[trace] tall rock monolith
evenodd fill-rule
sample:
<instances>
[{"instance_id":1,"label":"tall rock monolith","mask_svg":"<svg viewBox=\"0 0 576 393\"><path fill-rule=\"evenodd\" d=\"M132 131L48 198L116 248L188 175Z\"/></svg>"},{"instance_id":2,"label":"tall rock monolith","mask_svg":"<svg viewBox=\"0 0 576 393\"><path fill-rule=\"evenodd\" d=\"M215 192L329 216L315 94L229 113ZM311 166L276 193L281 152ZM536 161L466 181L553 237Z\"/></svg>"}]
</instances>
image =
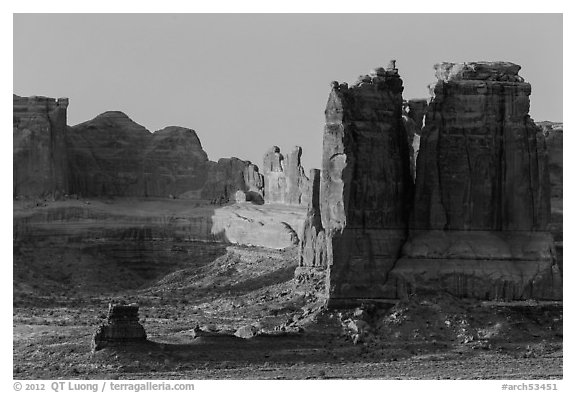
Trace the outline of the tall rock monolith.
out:
<instances>
[{"instance_id":1,"label":"tall rock monolith","mask_svg":"<svg viewBox=\"0 0 576 393\"><path fill-rule=\"evenodd\" d=\"M351 87L344 83L333 82L325 113L326 117L323 141L323 156L319 195L319 209L321 228L313 214L309 214L309 226L326 238L320 242L316 235L316 243L325 248L326 262L319 260L318 255L324 255L302 245L301 265L326 264L329 305L334 306L355 303L367 298L383 298L391 297L385 284L389 273L398 258L407 234L408 216L411 203L412 185L407 137L402 118L402 98L403 84L394 63L385 68L378 68L369 75L364 75Z\"/></svg>"},{"instance_id":2,"label":"tall rock monolith","mask_svg":"<svg viewBox=\"0 0 576 393\"><path fill-rule=\"evenodd\" d=\"M521 66L505 62L478 62L474 63L443 63L435 65L437 82L433 87L433 96L425 118L425 126L422 132L417 167L413 228L392 276L398 282L397 295L402 296L421 289L445 290L455 295L474 298L515 300L535 298L554 299L561 297L561 281L556 263L552 237L546 230L550 214L550 192L546 145L542 131L529 116L531 85L518 75Z\"/></svg>"}]
</instances>

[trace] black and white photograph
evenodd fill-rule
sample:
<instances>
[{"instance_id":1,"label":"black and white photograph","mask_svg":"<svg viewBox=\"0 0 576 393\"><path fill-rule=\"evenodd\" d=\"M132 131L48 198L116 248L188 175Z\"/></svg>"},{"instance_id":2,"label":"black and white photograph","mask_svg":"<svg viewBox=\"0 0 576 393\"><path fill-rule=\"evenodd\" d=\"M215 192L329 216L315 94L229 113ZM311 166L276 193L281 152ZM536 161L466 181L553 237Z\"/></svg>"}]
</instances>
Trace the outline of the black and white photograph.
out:
<instances>
[{"instance_id":1,"label":"black and white photograph","mask_svg":"<svg viewBox=\"0 0 576 393\"><path fill-rule=\"evenodd\" d=\"M248 12L16 12L12 14L13 95L12 226L12 275L12 304L12 350L7 391L210 391L202 381L274 381L282 392L290 381L301 381L298 390L338 389L339 380L381 381L371 387L385 389L387 381L469 381L460 391L564 390L563 299L563 35L564 13L387 12L383 5L375 12ZM452 391L447 383L427 390Z\"/></svg>"}]
</instances>

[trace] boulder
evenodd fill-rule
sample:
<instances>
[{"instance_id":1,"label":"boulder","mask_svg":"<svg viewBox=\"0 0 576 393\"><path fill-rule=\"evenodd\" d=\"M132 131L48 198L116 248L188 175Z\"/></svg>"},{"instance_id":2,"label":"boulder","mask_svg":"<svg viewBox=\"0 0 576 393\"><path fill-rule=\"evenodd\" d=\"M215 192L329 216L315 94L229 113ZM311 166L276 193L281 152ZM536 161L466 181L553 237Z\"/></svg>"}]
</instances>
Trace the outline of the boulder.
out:
<instances>
[{"instance_id":1,"label":"boulder","mask_svg":"<svg viewBox=\"0 0 576 393\"><path fill-rule=\"evenodd\" d=\"M247 326L243 326L236 330L234 334L235 336L240 338L247 339L251 338L257 335L258 334L258 330L255 326L251 325L245 325Z\"/></svg>"}]
</instances>

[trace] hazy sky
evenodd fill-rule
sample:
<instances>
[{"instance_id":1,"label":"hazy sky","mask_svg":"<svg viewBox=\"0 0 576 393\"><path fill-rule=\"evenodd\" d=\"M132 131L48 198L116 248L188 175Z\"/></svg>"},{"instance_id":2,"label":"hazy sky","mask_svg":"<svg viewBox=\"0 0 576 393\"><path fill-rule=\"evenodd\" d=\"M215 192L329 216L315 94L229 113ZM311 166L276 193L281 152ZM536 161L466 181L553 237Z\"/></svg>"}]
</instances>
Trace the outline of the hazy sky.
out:
<instances>
[{"instance_id":1,"label":"hazy sky","mask_svg":"<svg viewBox=\"0 0 576 393\"><path fill-rule=\"evenodd\" d=\"M211 160L234 156L260 164L265 150L276 144L285 152L297 144L302 147L305 168L320 167L325 106L332 80L351 83L360 75L395 58L405 87L404 98L428 97L427 85L434 81L433 64L444 61L506 60L522 65L520 75L532 84L531 115L537 121L545 120L562 121L562 14L15 14L14 19L14 93L22 96L39 95L70 98L67 122L72 125L88 120L105 111L119 109L152 132L171 124L195 129Z\"/></svg>"}]
</instances>

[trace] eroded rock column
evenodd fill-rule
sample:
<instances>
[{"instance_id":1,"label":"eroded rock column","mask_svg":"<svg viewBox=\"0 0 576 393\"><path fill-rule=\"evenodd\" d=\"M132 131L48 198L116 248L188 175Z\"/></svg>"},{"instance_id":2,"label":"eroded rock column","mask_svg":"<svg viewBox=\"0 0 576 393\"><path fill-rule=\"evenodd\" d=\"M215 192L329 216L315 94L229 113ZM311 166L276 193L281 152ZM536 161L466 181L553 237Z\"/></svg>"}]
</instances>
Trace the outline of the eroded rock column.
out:
<instances>
[{"instance_id":1,"label":"eroded rock column","mask_svg":"<svg viewBox=\"0 0 576 393\"><path fill-rule=\"evenodd\" d=\"M365 298L380 298L391 297L385 284L389 273L398 258L407 234L408 215L411 202L412 186L407 138L402 119L402 97L403 85L393 61L387 69L381 68L361 77L353 86L333 82L326 109L326 120L323 143L323 157L319 196L319 209L321 228L314 214L309 214L308 226L325 238L328 291L330 305L353 303ZM304 244L301 265L308 266L322 264L317 252L307 249ZM315 243L322 248L324 242L316 237Z\"/></svg>"}]
</instances>

